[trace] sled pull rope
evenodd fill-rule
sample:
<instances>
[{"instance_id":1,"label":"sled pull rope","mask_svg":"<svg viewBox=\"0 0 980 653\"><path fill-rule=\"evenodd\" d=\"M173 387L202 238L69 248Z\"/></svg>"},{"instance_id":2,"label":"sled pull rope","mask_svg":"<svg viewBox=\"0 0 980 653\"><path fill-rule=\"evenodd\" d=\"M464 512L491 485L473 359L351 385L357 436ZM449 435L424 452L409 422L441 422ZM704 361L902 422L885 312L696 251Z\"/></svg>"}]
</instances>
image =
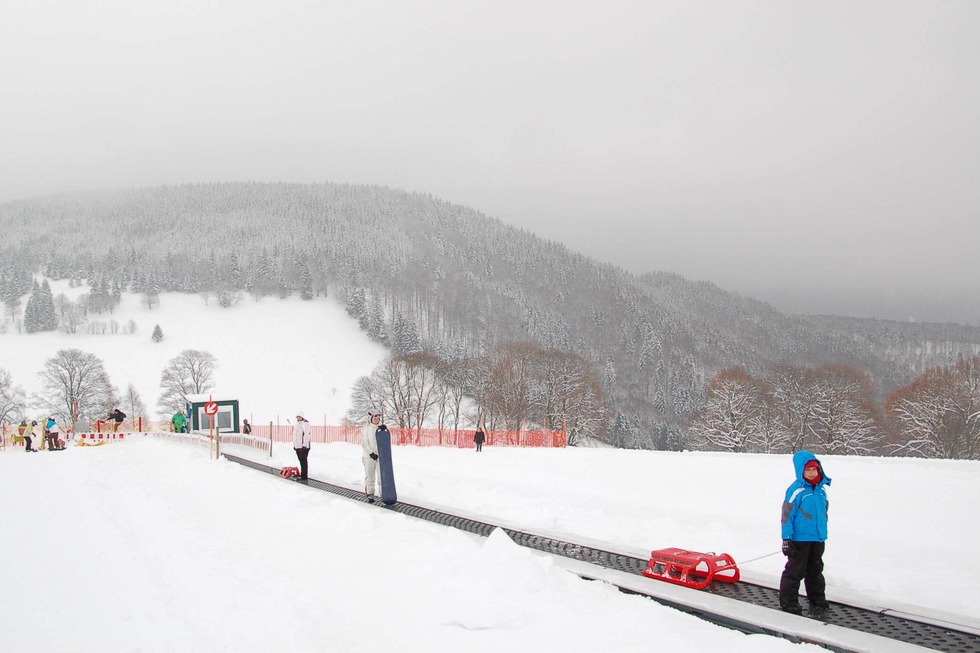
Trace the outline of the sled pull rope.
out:
<instances>
[{"instance_id":1,"label":"sled pull rope","mask_svg":"<svg viewBox=\"0 0 980 653\"><path fill-rule=\"evenodd\" d=\"M745 561L740 562L739 564L744 566L746 564L760 560L774 555L779 554L783 551L778 550L771 553L767 554Z\"/></svg>"}]
</instances>

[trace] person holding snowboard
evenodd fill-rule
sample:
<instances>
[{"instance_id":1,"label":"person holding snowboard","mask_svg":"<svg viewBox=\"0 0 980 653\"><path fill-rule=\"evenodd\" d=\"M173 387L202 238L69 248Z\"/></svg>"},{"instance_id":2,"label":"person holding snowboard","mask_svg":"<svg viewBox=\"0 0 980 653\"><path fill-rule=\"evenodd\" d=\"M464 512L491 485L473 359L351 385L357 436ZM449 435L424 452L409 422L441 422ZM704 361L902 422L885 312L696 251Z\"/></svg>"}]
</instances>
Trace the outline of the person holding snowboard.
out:
<instances>
[{"instance_id":1,"label":"person holding snowboard","mask_svg":"<svg viewBox=\"0 0 980 653\"><path fill-rule=\"evenodd\" d=\"M474 441L476 445L476 452L482 452L482 447L486 439L484 431L479 427L478 427L474 435Z\"/></svg>"},{"instance_id":2,"label":"person holding snowboard","mask_svg":"<svg viewBox=\"0 0 980 653\"><path fill-rule=\"evenodd\" d=\"M297 422L293 430L293 446L300 464L300 474L297 480L304 481L308 480L308 461L311 445L311 440L312 436L310 423L305 418L303 411L297 411L296 418Z\"/></svg>"},{"instance_id":3,"label":"person holding snowboard","mask_svg":"<svg viewBox=\"0 0 980 653\"><path fill-rule=\"evenodd\" d=\"M378 452L377 431L384 426L381 423L381 413L373 410L368 412L369 418L369 423L363 426L361 434L362 452L362 460L365 472L365 493L370 504L375 501L375 493L378 482L377 478L379 472L377 463L379 456Z\"/></svg>"},{"instance_id":4,"label":"person holding snowboard","mask_svg":"<svg viewBox=\"0 0 980 653\"><path fill-rule=\"evenodd\" d=\"M793 460L797 478L787 489L781 512L782 536L782 552L788 559L780 580L779 599L781 610L794 614L802 614L799 598L800 581L804 582L812 616L820 616L828 610L829 604L826 598L823 557L827 535L829 501L825 488L831 484L831 480L825 473L821 463L811 452L803 450L794 454Z\"/></svg>"}]
</instances>

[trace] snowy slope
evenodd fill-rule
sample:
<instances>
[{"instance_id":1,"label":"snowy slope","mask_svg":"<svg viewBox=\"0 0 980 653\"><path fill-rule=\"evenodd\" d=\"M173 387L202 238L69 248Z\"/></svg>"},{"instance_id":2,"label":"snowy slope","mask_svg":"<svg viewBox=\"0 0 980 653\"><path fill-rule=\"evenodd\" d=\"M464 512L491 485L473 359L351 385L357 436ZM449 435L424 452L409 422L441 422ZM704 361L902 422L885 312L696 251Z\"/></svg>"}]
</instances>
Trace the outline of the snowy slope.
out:
<instances>
[{"instance_id":1,"label":"snowy slope","mask_svg":"<svg viewBox=\"0 0 980 653\"><path fill-rule=\"evenodd\" d=\"M0 338L0 366L12 374L14 384L23 387L29 395L42 389L38 375L45 361L62 348L75 348L101 357L112 382L122 394L132 382L147 407L150 418L157 419L161 375L169 360L188 348L212 353L217 359L214 394L239 399L243 416L253 423L265 423L292 416L301 409L312 422L338 424L349 405L351 388L358 377L369 374L386 353L383 347L371 341L333 299L302 301L296 297L255 300L245 294L236 306L221 309L213 299L207 304L201 296L172 293L161 293L159 306L147 310L138 296L127 293L113 314L91 315L91 320L116 321L121 326L119 334L17 333L10 323ZM69 288L66 280L52 283L52 294L76 297L85 288ZM158 323L165 336L160 343L151 342L151 334ZM131 319L138 325L135 334L121 333Z\"/></svg>"},{"instance_id":2,"label":"snowy slope","mask_svg":"<svg viewBox=\"0 0 980 653\"><path fill-rule=\"evenodd\" d=\"M296 485L226 461L209 461L207 449L145 438L101 447L74 447L59 453L0 452L0 494L19 499L0 503L0 651L350 651L517 650L610 651L685 650L770 651L808 649L766 637L740 635L598 584L581 581L498 534L487 540ZM603 540L624 551L677 545L730 552L741 562L778 548L778 502L792 467L788 457L583 450L487 449L483 452L401 446L394 451L401 499L411 502L439 504L530 530L576 534L575 541ZM978 571L970 565L941 565L947 542L974 541L978 527L963 516L973 502L962 486L976 478L980 464L826 458L827 469L836 475L827 575L830 597L894 607L906 602L976 627ZM313 448L311 475L357 488L363 479L358 446L333 444ZM741 565L748 576L777 575L782 558L775 555ZM723 477L742 467L744 476L720 492L700 476ZM277 445L270 464L296 464L289 447ZM42 615L46 606L57 606L56 628L49 627ZM250 450L249 457L269 461L266 454Z\"/></svg>"},{"instance_id":3,"label":"snowy slope","mask_svg":"<svg viewBox=\"0 0 980 653\"><path fill-rule=\"evenodd\" d=\"M118 446L29 455L13 449L0 454L0 518L0 588L0 644L0 650L265 650L279 640L298 650L384 650L405 639L404 650L425 650L424 641L487 650L553 641L568 650L594 650L608 633L628 632L615 650L644 650L650 636L670 650L683 646L664 633L676 628L705 638L699 649L768 650L770 639L717 634L704 624L664 622L659 608L572 582L502 543L478 540L305 490L228 463L208 463L206 452L187 446L137 441ZM774 582L780 571L778 507L793 474L790 456L621 451L608 449L528 450L488 448L483 452L405 447L395 451L401 499L450 507L531 531L572 534L577 541L598 541L639 556L666 545L732 553L748 578ZM0 365L30 392L40 388L36 376L44 360L62 347L76 347L102 356L116 386L136 385L149 405L158 396L159 374L168 359L186 348L209 350L218 358L218 390L237 395L257 423L301 409L337 421L346 409L351 385L384 355L332 301L250 300L224 310L195 296L163 295L160 307L149 311L128 296L113 319L138 321L137 335L0 334ZM829 597L941 616L976 626L980 572L961 555L980 535L980 524L972 518L980 469L978 462L842 457L824 457L833 482L827 572ZM358 447L335 444L313 447L311 475L355 488L362 484ZM63 640L21 615L46 606L48 598L68 610ZM286 447L275 450L274 464L295 464ZM155 345L148 336L158 322L167 338ZM377 626L379 611L397 616ZM77 632L79 646L62 646Z\"/></svg>"}]
</instances>

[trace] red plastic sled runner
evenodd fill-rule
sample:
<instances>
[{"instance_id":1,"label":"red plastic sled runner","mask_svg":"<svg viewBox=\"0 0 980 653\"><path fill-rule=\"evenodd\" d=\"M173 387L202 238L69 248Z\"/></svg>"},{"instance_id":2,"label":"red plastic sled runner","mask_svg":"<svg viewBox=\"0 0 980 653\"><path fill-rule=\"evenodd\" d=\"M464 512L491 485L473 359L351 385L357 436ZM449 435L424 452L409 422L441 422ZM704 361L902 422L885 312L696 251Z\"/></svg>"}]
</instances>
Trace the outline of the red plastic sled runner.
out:
<instances>
[{"instance_id":1,"label":"red plastic sled runner","mask_svg":"<svg viewBox=\"0 0 980 653\"><path fill-rule=\"evenodd\" d=\"M739 580L740 574L733 558L728 554L700 553L677 548L669 548L652 551L648 566L642 575L696 589L704 589L715 579L725 582L733 583Z\"/></svg>"}]
</instances>

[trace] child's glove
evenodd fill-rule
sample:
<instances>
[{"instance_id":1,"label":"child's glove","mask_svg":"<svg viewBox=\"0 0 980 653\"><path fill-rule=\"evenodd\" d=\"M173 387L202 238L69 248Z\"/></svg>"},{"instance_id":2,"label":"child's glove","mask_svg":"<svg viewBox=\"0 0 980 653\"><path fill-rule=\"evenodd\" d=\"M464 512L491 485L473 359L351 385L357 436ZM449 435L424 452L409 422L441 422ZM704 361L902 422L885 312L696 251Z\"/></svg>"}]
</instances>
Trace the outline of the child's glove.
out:
<instances>
[{"instance_id":1,"label":"child's glove","mask_svg":"<svg viewBox=\"0 0 980 653\"><path fill-rule=\"evenodd\" d=\"M782 542L782 553L787 556L789 556L792 550L792 540L784 539Z\"/></svg>"}]
</instances>

